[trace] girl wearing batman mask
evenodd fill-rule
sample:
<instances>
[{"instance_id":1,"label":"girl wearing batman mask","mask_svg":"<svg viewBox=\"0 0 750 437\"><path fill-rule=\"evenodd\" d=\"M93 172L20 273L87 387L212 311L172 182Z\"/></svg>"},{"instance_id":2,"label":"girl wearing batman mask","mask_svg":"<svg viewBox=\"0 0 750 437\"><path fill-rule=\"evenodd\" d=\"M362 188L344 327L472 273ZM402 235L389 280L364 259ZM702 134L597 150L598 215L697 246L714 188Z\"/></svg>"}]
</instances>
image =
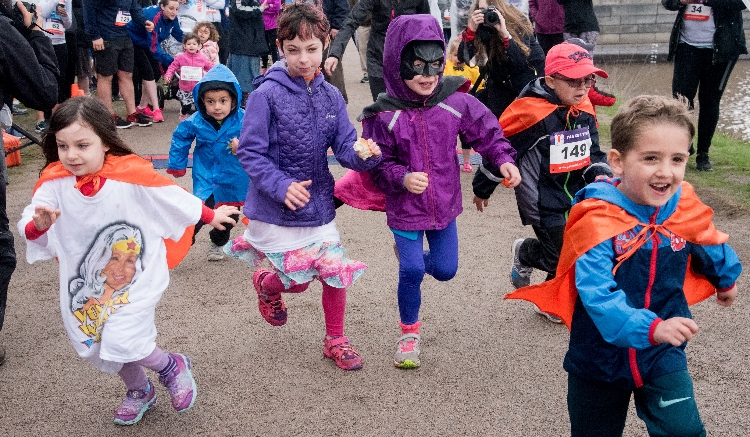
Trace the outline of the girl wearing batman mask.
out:
<instances>
[{"instance_id":1,"label":"girl wearing batman mask","mask_svg":"<svg viewBox=\"0 0 750 437\"><path fill-rule=\"evenodd\" d=\"M471 8L467 28L462 35L463 39L458 52L459 61L480 66L480 79L486 80L485 93L480 92L478 96L498 118L528 83L544 75L545 54L534 36L533 26L525 15L504 0L477 0ZM494 7L495 11L489 12L489 7Z\"/></svg>"},{"instance_id":2,"label":"girl wearing batman mask","mask_svg":"<svg viewBox=\"0 0 750 437\"><path fill-rule=\"evenodd\" d=\"M458 267L458 236L455 219L462 211L459 162L456 151L456 136L498 167L510 186L516 186L522 180L514 162L514 151L504 136L496 117L475 98L467 94L470 82L465 77L443 76L445 51L441 25L432 15L410 15L395 18L386 32L384 59L400 60L384 64L383 71L387 93L380 95L375 103L364 109L360 119L363 123L363 137L374 140L381 147L382 161L370 173L373 183L384 193L387 222L394 235L399 261L398 299L401 334L397 342L393 365L400 368L419 367L421 285L425 272L440 281L447 281L455 275ZM423 251L423 240L426 236L429 248Z\"/></svg>"}]
</instances>

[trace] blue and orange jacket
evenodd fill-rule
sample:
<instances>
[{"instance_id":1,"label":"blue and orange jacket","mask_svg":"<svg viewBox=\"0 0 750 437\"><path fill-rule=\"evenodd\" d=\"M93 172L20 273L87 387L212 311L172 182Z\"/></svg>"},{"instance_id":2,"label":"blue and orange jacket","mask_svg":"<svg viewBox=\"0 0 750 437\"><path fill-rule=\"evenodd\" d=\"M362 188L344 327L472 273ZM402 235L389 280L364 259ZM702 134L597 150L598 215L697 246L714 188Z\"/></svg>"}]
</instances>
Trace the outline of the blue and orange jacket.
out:
<instances>
[{"instance_id":1,"label":"blue and orange jacket","mask_svg":"<svg viewBox=\"0 0 750 437\"><path fill-rule=\"evenodd\" d=\"M711 221L713 212L697 198L691 186L684 182L667 204L658 208L635 204L616 188L618 180L594 183L579 191L567 225L563 248L555 279L538 285L522 288L506 297L533 301L543 311L559 315L571 330L569 349L564 362L565 370L583 379L619 384L624 388L636 388L660 376L688 368L683 346L653 343L653 332L657 324L672 317L691 317L688 305L709 298L716 290L723 291L732 288L742 269L737 255L727 243L728 236L716 230Z\"/></svg>"}]
</instances>

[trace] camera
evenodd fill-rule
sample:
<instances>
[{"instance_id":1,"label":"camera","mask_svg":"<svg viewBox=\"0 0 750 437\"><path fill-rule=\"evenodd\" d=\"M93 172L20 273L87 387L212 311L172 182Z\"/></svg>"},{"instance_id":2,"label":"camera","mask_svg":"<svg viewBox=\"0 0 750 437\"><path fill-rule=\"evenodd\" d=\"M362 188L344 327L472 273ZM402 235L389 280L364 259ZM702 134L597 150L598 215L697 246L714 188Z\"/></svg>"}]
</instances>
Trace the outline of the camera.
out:
<instances>
[{"instance_id":1,"label":"camera","mask_svg":"<svg viewBox=\"0 0 750 437\"><path fill-rule=\"evenodd\" d=\"M483 12L484 24L489 26L493 26L499 23L500 20L499 13L496 7L491 5L484 9Z\"/></svg>"},{"instance_id":2,"label":"camera","mask_svg":"<svg viewBox=\"0 0 750 437\"><path fill-rule=\"evenodd\" d=\"M32 14L32 27L37 21L38 16L37 13L37 5L33 3L25 2L27 1L22 1L22 3L25 7L28 12ZM14 11L14 21L17 23L24 23L23 16L17 5L14 4L13 13Z\"/></svg>"}]
</instances>

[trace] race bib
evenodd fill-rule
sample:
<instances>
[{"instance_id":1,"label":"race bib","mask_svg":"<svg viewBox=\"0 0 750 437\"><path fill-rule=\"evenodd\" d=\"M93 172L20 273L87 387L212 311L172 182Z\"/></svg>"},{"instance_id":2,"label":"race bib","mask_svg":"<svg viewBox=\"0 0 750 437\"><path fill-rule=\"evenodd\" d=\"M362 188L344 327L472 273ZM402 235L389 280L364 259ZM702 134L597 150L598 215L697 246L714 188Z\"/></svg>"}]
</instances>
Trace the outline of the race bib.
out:
<instances>
[{"instance_id":1,"label":"race bib","mask_svg":"<svg viewBox=\"0 0 750 437\"><path fill-rule=\"evenodd\" d=\"M700 4L688 4L684 14L684 20L699 21L706 21L710 19L712 7Z\"/></svg>"},{"instance_id":2,"label":"race bib","mask_svg":"<svg viewBox=\"0 0 750 437\"><path fill-rule=\"evenodd\" d=\"M49 18L44 21L44 30L50 33L58 35L64 34L64 27L61 21L56 19Z\"/></svg>"},{"instance_id":3,"label":"race bib","mask_svg":"<svg viewBox=\"0 0 750 437\"><path fill-rule=\"evenodd\" d=\"M203 75L203 71L202 67L185 66L181 68L180 76L181 74L181 80L190 81L199 81Z\"/></svg>"},{"instance_id":4,"label":"race bib","mask_svg":"<svg viewBox=\"0 0 750 437\"><path fill-rule=\"evenodd\" d=\"M120 27L125 26L132 20L131 16L129 11L125 11L119 10L115 20L115 25Z\"/></svg>"},{"instance_id":5,"label":"race bib","mask_svg":"<svg viewBox=\"0 0 750 437\"><path fill-rule=\"evenodd\" d=\"M592 143L588 127L554 133L550 138L550 172L551 174L568 172L584 168L590 164L590 147Z\"/></svg>"}]
</instances>

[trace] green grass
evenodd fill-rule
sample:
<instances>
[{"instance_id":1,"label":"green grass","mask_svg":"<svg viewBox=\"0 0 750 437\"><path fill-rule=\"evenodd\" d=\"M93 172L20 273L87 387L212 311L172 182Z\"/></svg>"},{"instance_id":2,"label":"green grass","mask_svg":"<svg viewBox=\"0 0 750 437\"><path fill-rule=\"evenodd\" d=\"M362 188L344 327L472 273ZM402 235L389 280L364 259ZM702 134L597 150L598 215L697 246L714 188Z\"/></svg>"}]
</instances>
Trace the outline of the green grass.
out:
<instances>
[{"instance_id":1,"label":"green grass","mask_svg":"<svg viewBox=\"0 0 750 437\"><path fill-rule=\"evenodd\" d=\"M715 209L719 209L731 216L750 212L750 143L744 141L722 133L717 132L714 136L710 152L710 158L714 170L710 172L700 172L695 169L695 156L691 156L684 179L695 186L698 193L704 201ZM618 96L617 104L612 107L596 107L599 120L599 131L601 148L607 151L610 147L610 122L623 100Z\"/></svg>"}]
</instances>

